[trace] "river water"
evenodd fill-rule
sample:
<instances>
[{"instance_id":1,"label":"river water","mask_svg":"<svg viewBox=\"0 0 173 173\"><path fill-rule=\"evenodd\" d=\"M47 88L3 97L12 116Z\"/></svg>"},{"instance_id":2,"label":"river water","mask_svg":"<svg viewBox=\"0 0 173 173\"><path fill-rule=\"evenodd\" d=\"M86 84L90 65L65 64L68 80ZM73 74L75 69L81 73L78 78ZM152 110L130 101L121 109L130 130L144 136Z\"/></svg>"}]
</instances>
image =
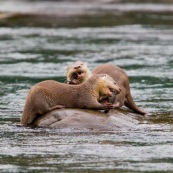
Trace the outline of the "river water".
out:
<instances>
[{"instance_id":1,"label":"river water","mask_svg":"<svg viewBox=\"0 0 173 173\"><path fill-rule=\"evenodd\" d=\"M108 5L98 3L95 0L95 6L77 3L77 13L74 9L73 3L65 1L63 7L63 2L54 2L39 1L34 5L35 1L15 1L19 4L14 6L13 2L7 1L2 1L0 10L11 16L7 18L2 17L0 21L0 126L1 141L0 144L0 172L7 172L114 172L173 172L173 60L173 4L160 2L159 4L155 3L130 3L123 1L116 4L109 4L109 0L104 2ZM25 101L26 95L30 87L40 81L48 79L53 79L64 83L66 66L77 60L86 61L91 69L102 63L109 63L117 65L124 69L129 76L132 95L136 103L141 107L153 113L152 117L140 118L140 120L124 118L124 125L132 124L126 128L107 132L75 131L68 129L63 130L44 128L29 128L20 126L20 118ZM54 19L48 12L52 14L56 13L55 7L62 9L67 8L65 15L64 21L59 14ZM38 7L42 7L41 11L46 8L49 17L42 18L42 13L38 11L39 15L35 14ZM91 15L84 15L86 6ZM27 14L23 14L22 9L26 7ZM119 10L115 15L114 10ZM22 14L13 15L18 12ZM60 8L57 3L61 3ZM68 17L73 14L74 16Z\"/></svg>"}]
</instances>

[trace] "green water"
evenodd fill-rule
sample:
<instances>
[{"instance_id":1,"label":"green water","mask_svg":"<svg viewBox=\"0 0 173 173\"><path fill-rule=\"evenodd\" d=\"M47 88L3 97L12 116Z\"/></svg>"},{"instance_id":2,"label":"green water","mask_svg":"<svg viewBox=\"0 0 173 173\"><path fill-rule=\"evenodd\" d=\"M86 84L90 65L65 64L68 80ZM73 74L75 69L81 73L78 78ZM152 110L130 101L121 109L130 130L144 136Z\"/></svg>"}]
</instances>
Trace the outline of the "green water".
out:
<instances>
[{"instance_id":1,"label":"green water","mask_svg":"<svg viewBox=\"0 0 173 173\"><path fill-rule=\"evenodd\" d=\"M57 18L51 21L45 18L44 22L38 16L30 19L24 15L0 20L0 120L0 133L1 137L0 148L0 172L7 172L105 172L173 172L173 79L173 22L172 13L167 9L163 13L162 9L160 13L151 11L140 13L136 11L127 13L123 11L117 14L110 12L98 13L92 16L71 17L70 22ZM141 107L153 113L152 117L133 119L124 118L124 124L130 124L130 126L119 130L108 132L91 132L81 131L75 132L68 129L63 130L38 128L34 129L24 127L20 127L20 118L29 88L38 82L47 79L52 79L64 82L66 66L77 60L86 61L91 69L102 63L109 63L117 65L124 69L129 76L132 95L136 103ZM173 4L164 4L161 8L168 8L173 8ZM158 4L152 3L149 7L158 9ZM129 4L121 4L123 8Z\"/></svg>"}]
</instances>

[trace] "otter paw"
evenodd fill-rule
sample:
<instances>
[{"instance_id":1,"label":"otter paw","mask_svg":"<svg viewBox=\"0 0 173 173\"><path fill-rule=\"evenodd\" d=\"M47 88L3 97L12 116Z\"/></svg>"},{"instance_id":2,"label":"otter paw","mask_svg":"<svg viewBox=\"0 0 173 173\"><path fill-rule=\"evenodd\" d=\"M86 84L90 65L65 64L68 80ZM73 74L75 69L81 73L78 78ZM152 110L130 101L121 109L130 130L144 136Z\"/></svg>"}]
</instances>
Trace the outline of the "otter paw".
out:
<instances>
[{"instance_id":1,"label":"otter paw","mask_svg":"<svg viewBox=\"0 0 173 173\"><path fill-rule=\"evenodd\" d=\"M113 109L114 107L114 105L110 103L106 102L105 104L104 102L104 107L105 111L103 112L107 113L111 110L109 109Z\"/></svg>"}]
</instances>

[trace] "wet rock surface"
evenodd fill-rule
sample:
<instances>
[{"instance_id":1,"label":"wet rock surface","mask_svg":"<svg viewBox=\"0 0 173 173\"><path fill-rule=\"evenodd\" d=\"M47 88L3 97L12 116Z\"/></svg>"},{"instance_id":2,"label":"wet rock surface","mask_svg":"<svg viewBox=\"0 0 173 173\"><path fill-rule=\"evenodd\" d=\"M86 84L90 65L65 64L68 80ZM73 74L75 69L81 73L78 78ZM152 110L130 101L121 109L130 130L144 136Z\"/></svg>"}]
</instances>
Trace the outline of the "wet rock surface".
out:
<instances>
[{"instance_id":1,"label":"wet rock surface","mask_svg":"<svg viewBox=\"0 0 173 173\"><path fill-rule=\"evenodd\" d=\"M124 110L112 110L108 113L104 113L100 111L89 110L75 109L59 109L61 110L56 110L49 113L40 118L34 122L34 127L38 127L57 128L61 129L66 128L68 128L72 130L78 130L101 131L111 131L122 130L123 128L127 129L129 127L134 127L134 124L139 124L139 120L143 118L143 116L134 114Z\"/></svg>"}]
</instances>

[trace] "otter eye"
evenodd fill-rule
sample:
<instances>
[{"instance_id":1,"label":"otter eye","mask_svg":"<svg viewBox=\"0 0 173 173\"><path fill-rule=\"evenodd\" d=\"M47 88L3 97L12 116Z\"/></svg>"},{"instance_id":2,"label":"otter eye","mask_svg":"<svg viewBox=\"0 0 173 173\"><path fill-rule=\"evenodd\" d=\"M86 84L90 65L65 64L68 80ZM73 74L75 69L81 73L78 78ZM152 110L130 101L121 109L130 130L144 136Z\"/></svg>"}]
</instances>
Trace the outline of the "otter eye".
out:
<instances>
[{"instance_id":1,"label":"otter eye","mask_svg":"<svg viewBox=\"0 0 173 173\"><path fill-rule=\"evenodd\" d=\"M115 85L118 83L114 82Z\"/></svg>"},{"instance_id":2,"label":"otter eye","mask_svg":"<svg viewBox=\"0 0 173 173\"><path fill-rule=\"evenodd\" d=\"M83 74L81 73L83 72L78 72L79 75Z\"/></svg>"}]
</instances>

